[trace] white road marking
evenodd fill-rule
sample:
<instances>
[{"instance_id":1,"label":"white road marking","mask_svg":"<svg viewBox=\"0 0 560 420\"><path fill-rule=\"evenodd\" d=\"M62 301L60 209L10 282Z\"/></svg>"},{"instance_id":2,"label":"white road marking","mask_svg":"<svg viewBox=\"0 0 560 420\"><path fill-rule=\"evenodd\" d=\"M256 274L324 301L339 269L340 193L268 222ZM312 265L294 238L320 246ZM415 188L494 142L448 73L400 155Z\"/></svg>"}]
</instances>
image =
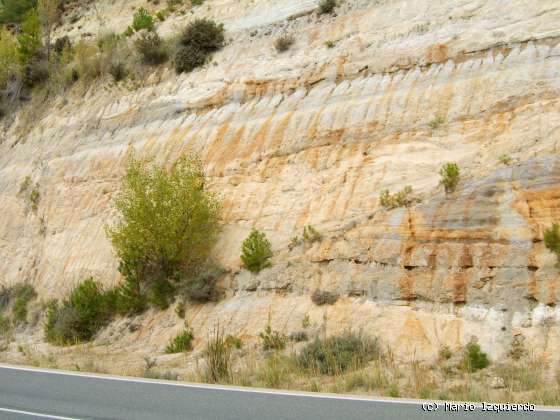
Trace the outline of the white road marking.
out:
<instances>
[{"instance_id":1,"label":"white road marking","mask_svg":"<svg viewBox=\"0 0 560 420\"><path fill-rule=\"evenodd\" d=\"M0 412L12 413L38 417L50 419L65 420L79 420L79 419L67 417L58 416L45 414L41 413L25 411L5 408L0 407Z\"/></svg>"},{"instance_id":2,"label":"white road marking","mask_svg":"<svg viewBox=\"0 0 560 420\"><path fill-rule=\"evenodd\" d=\"M196 383L180 382L140 378L132 378L108 375L66 371L50 369L14 366L0 363L0 369L6 369L49 374L56 375L88 378L126 382L154 384L170 386L224 391L283 396L304 397L323 399L331 399L355 401L368 402L376 402L396 404L400 404L421 405L427 401L436 402L440 404L455 402L453 401L417 400L413 399L395 398L389 398L370 396L356 396L332 394L303 392L241 387L203 384ZM535 412L560 412L560 407L552 406L536 406ZM481 408L483 404L476 402L472 402L477 408Z\"/></svg>"}]
</instances>

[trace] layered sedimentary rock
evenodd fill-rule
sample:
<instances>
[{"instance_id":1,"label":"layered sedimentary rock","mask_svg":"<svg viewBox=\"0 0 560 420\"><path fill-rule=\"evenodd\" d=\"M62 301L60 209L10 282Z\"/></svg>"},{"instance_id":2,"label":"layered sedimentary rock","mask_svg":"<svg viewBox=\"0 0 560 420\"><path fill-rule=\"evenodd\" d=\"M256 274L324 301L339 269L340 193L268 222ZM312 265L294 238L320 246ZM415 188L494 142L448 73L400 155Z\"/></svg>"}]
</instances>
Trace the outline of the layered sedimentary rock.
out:
<instances>
[{"instance_id":1,"label":"layered sedimentary rock","mask_svg":"<svg viewBox=\"0 0 560 420\"><path fill-rule=\"evenodd\" d=\"M222 195L224 229L214 254L230 272L221 282L226 297L218 303L189 307L189 323L201 333L219 321L241 335L256 336L270 318L275 328L288 332L297 329L306 314L327 333L354 327L380 336L406 357L432 357L443 343L459 348L475 336L492 356L507 354L512 338L522 333L531 347L556 360L560 346L559 273L555 258L543 245L543 230L560 220L560 12L555 1L347 1L335 16L316 17L313 2L283 1L224 1L193 14L225 19L229 43L204 69L178 77L170 70L156 70L144 86L131 92L119 86L94 85L83 96L77 91L54 102L46 113L34 115L29 111L5 129L0 146L0 279L6 284L30 280L43 295L60 296L86 276L93 276L109 286L121 280L103 226L115 216L110 204L117 190L128 151L169 163L183 152L197 152L203 159L212 189ZM274 247L274 265L256 276L240 268L239 246L253 226L266 232ZM152 314L144 329L123 338L123 344L161 346L178 327L167 314ZM379 205L379 192L386 187L394 192L410 184L423 201L411 207L387 210ZM463 176L457 192L447 195L439 185L439 167L448 161L458 162ZM309 224L322 233L322 241L289 248L290 239ZM342 297L334 306L316 307L308 297L315 289L334 291ZM36 213L19 187L28 175L41 193ZM271 46L277 34L293 32L297 44L282 55ZM112 28L125 18L107 14L106 27ZM172 19L160 28L163 34L172 32ZM514 162L507 166L500 163L499 157L506 154ZM93 13L83 25L96 26ZM328 39L336 43L334 49L323 46Z\"/></svg>"}]
</instances>

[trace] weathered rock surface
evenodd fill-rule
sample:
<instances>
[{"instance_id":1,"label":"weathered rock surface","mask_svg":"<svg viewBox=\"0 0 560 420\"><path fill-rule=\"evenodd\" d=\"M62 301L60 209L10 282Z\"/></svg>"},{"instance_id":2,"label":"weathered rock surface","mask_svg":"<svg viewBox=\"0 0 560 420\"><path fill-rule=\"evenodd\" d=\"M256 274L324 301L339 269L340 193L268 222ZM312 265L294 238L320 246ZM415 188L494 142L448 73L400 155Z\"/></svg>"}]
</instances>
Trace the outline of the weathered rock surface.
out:
<instances>
[{"instance_id":1,"label":"weathered rock surface","mask_svg":"<svg viewBox=\"0 0 560 420\"><path fill-rule=\"evenodd\" d=\"M508 354L513 336L521 332L533 349L557 362L560 351L559 271L542 241L542 231L560 218L560 11L556 1L420 0L348 1L335 16L315 17L312 1L220 1L193 14L225 19L231 41L205 69L177 77L171 70L154 73L147 85L132 92L120 87L91 86L86 95L74 93L34 118L32 110L5 129L0 146L0 280L6 284L30 280L43 295L61 296L87 275L111 285L119 281L115 260L102 228L113 216L110 203L117 189L126 153L131 149L162 162L170 162L185 150L201 153L213 188L224 200L224 231L215 253L232 274L223 280L227 298L217 304L189 307L188 320L201 333L219 321L234 332L255 337L270 317L275 327L288 332L297 329L306 314L329 333L351 327L377 334L405 357L432 357L443 343L458 348L475 336L493 358ZM275 251L274 266L255 276L240 269L239 246L253 226L266 231ZM171 316L172 312L152 316L139 331L123 336L122 345L160 347L181 323L159 322ZM381 189L401 190L407 184L424 197L422 203L410 208L385 211L377 202ZM464 174L457 192L446 197L438 183L441 164L456 161ZM309 223L323 234L323 241L289 249L288 244ZM334 306L316 307L307 296L316 288L338 292L342 297ZM34 213L19 186L27 175L37 184L41 199ZM292 50L278 55L271 46L276 34L292 31L298 40ZM129 19L129 9L107 17L106 26L114 29ZM116 11L124 2L107 3L100 11ZM504 153L514 160L510 167L498 163ZM172 19L163 25L162 33L171 32ZM329 39L337 42L331 50L322 45ZM95 27L93 14L83 24ZM23 133L22 124L33 124Z\"/></svg>"}]
</instances>

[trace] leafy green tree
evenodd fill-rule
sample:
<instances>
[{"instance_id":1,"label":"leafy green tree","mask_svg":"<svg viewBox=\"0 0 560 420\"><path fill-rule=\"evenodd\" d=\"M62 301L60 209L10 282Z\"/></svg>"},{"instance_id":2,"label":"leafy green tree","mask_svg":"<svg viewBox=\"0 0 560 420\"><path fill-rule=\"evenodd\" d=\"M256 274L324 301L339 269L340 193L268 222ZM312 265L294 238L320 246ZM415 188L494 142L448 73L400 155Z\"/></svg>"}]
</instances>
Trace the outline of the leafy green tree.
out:
<instances>
[{"instance_id":1,"label":"leafy green tree","mask_svg":"<svg viewBox=\"0 0 560 420\"><path fill-rule=\"evenodd\" d=\"M147 291L151 302L160 308L169 304L167 298L176 289L171 283L179 285L189 281L190 275L206 262L219 234L219 224L220 204L216 196L205 189L205 179L201 163L197 158L190 156L183 156L176 161L168 171L164 166L150 165L145 161L130 157L122 183L122 189L114 205L121 217L115 225L106 229L107 234L120 261L119 270L129 284L127 291L137 295L134 285L138 287L140 295Z\"/></svg>"},{"instance_id":2,"label":"leafy green tree","mask_svg":"<svg viewBox=\"0 0 560 420\"><path fill-rule=\"evenodd\" d=\"M6 84L12 76L18 75L21 71L21 67L18 60L18 45L15 37L7 30L3 28L0 28L0 90L4 88Z\"/></svg>"},{"instance_id":3,"label":"leafy green tree","mask_svg":"<svg viewBox=\"0 0 560 420\"><path fill-rule=\"evenodd\" d=\"M11 23L20 23L24 20L25 16L36 4L38 0L0 0L0 24Z\"/></svg>"},{"instance_id":4,"label":"leafy green tree","mask_svg":"<svg viewBox=\"0 0 560 420\"><path fill-rule=\"evenodd\" d=\"M37 6L39 18L44 33L46 38L45 42L47 51L47 60L50 61L51 41L52 30L56 22L59 18L59 12L60 0L38 0L38 4Z\"/></svg>"},{"instance_id":5,"label":"leafy green tree","mask_svg":"<svg viewBox=\"0 0 560 420\"><path fill-rule=\"evenodd\" d=\"M19 45L18 52L21 64L26 64L39 52L42 47L42 40L41 25L38 14L36 9L32 9L26 16L22 24L20 33L17 37Z\"/></svg>"},{"instance_id":6,"label":"leafy green tree","mask_svg":"<svg viewBox=\"0 0 560 420\"><path fill-rule=\"evenodd\" d=\"M271 266L270 259L272 255L271 245L263 232L253 229L250 234L245 240L242 245L242 252L241 259L245 267L250 271L256 273L267 267Z\"/></svg>"}]
</instances>

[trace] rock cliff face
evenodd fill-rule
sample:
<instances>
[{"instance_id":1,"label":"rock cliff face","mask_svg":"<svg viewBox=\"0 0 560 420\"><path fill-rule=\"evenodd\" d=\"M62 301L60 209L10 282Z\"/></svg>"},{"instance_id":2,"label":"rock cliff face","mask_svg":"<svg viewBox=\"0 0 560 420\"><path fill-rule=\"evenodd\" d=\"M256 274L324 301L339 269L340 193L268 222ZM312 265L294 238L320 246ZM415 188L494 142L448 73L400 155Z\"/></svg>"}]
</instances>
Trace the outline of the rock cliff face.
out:
<instances>
[{"instance_id":1,"label":"rock cliff face","mask_svg":"<svg viewBox=\"0 0 560 420\"><path fill-rule=\"evenodd\" d=\"M222 280L226 298L218 303L189 307L188 320L199 335L218 321L235 333L255 337L270 318L274 327L287 332L297 329L305 315L328 332L354 327L378 335L404 358L432 358L443 343L458 348L475 336L493 358L506 354L514 337L522 335L527 345L557 364L560 347L560 279L555 257L542 244L543 230L560 220L560 14L557 1L429 0L346 1L335 16L316 17L314 1L217 1L194 14L224 20L230 42L205 69L177 77L170 69L155 72L144 86L132 92L118 86L93 85L84 96L76 92L56 101L45 114L28 110L3 131L0 153L0 280L6 284L30 280L43 295L59 296L90 274L107 285L119 282L116 263L102 227L113 217L110 203L117 189L128 150L168 163L187 150L202 156L213 189L224 198L224 231L214 253L231 272ZM240 268L239 246L253 226L266 232L275 249L274 266L254 276ZM160 347L180 326L171 312L151 315L139 331L122 336L123 345ZM131 11L120 1L104 4L84 17L83 28L93 30L101 14L105 29L119 29ZM378 205L381 189L400 190L407 184L422 196L422 204L388 211ZM446 196L439 184L439 167L450 160L459 163L463 176L457 192ZM312 225L323 234L323 241L289 247L290 240L306 225ZM38 188L40 199L36 213L18 191L27 175ZM329 290L342 296L334 306L316 307L308 296L316 289ZM291 32L297 39L292 50L278 55L272 45L277 34ZM191 19L189 15L163 24L160 32L169 34L173 25ZM514 162L506 167L498 159L507 154ZM329 39L337 43L333 49L323 45ZM60 28L77 37L78 29Z\"/></svg>"}]
</instances>

